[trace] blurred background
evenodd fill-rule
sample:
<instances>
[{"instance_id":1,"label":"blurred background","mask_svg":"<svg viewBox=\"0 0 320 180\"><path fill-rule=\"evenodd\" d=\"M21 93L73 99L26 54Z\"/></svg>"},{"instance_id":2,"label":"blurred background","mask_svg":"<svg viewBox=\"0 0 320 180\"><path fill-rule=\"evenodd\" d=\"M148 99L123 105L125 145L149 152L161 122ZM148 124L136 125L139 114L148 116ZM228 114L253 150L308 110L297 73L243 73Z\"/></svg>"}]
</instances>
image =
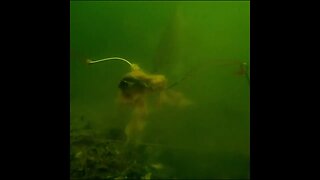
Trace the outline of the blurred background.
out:
<instances>
[{"instance_id":1,"label":"blurred background","mask_svg":"<svg viewBox=\"0 0 320 180\"><path fill-rule=\"evenodd\" d=\"M137 64L147 72L164 74L168 79L169 84L179 82L173 89L183 93L193 104L185 109L166 107L158 111L150 103L150 113L143 137L143 142L161 148L161 152L157 159L163 166L171 167L170 176L177 178L206 178L217 179L226 178L249 179L250 145L250 70L250 1L204 1L200 2L192 1L164 2L142 1L137 2L87 1L70 1L70 31L70 113L71 133L80 133L90 129L90 132L105 134L111 130L122 130L128 121L130 114L126 109L119 109L115 103L119 91L118 84L124 74L130 71L129 66L121 62L113 61L89 65L85 63L86 59L94 60L110 57L121 57Z\"/></svg>"}]
</instances>

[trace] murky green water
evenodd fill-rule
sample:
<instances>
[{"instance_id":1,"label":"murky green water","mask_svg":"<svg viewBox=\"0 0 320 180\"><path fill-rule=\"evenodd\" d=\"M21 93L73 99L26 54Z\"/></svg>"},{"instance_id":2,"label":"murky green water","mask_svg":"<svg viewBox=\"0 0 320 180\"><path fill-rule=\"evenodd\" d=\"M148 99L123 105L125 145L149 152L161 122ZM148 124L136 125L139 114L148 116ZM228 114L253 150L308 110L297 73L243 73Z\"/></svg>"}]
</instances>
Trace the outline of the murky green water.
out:
<instances>
[{"instance_id":1,"label":"murky green water","mask_svg":"<svg viewBox=\"0 0 320 180\"><path fill-rule=\"evenodd\" d=\"M250 64L250 22L249 1L157 2L142 1L138 2L78 1L71 1L70 38L70 68L71 156L71 178L76 179L95 179L166 178L190 178L194 179L205 178L215 179L228 178L249 178L250 144L249 138L250 108L250 87L247 76L250 72L244 68L243 63ZM166 76L170 84L178 82L172 89L183 93L192 103L189 107L181 108L166 106L159 110L153 102L148 103L149 114L146 118L147 122L142 134L142 140L138 146L132 147L124 144L125 138L124 129L130 119L131 109L117 106L116 101L119 91L118 85L123 76L131 70L124 62L111 61L89 65L85 63L86 59L94 60L115 56L125 58L138 65L147 72L156 72Z\"/></svg>"}]
</instances>

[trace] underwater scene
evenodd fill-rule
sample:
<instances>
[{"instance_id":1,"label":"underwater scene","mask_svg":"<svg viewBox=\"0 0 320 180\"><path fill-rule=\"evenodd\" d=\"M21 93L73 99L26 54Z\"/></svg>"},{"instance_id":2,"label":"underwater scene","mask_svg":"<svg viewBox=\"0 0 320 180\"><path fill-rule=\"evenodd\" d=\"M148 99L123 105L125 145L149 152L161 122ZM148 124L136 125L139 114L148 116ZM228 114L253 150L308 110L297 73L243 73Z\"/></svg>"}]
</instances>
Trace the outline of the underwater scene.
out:
<instances>
[{"instance_id":1,"label":"underwater scene","mask_svg":"<svg viewBox=\"0 0 320 180\"><path fill-rule=\"evenodd\" d=\"M70 1L70 179L231 179L249 179L250 169L250 1L97 1Z\"/></svg>"}]
</instances>

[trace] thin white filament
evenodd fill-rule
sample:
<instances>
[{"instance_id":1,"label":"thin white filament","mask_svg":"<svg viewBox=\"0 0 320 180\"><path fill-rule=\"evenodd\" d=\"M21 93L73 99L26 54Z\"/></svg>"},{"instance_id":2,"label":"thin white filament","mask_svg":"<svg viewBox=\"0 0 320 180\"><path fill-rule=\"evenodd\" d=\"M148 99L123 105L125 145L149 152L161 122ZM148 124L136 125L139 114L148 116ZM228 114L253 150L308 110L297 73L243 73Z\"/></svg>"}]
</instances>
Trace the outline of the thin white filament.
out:
<instances>
[{"instance_id":1,"label":"thin white filament","mask_svg":"<svg viewBox=\"0 0 320 180\"><path fill-rule=\"evenodd\" d=\"M93 61L94 60L89 60L88 58L87 62L88 64L92 64L101 62L105 61L116 60L120 60L125 62L131 66L129 67L133 67L132 63L131 63L127 60L123 58L117 57L109 57L111 58L107 58Z\"/></svg>"}]
</instances>

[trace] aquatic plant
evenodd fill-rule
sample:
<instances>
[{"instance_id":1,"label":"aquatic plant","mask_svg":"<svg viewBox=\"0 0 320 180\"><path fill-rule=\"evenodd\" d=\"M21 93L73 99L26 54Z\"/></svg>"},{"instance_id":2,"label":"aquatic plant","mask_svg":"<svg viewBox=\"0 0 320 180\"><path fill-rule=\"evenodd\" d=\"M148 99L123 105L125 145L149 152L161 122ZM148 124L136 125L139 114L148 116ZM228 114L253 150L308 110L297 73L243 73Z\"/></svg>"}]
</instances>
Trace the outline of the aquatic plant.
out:
<instances>
[{"instance_id":1,"label":"aquatic plant","mask_svg":"<svg viewBox=\"0 0 320 180\"><path fill-rule=\"evenodd\" d=\"M71 179L142 179L161 178L162 176L170 178L172 175L165 172L165 167L160 163L157 160L156 154L159 154L160 148L150 148L150 145L143 144L132 146L128 146L124 141L107 139L101 134L93 133L95 132L88 133L83 130L80 130L73 133L71 137L70 162L71 162ZM88 141L89 138L92 141Z\"/></svg>"}]
</instances>

